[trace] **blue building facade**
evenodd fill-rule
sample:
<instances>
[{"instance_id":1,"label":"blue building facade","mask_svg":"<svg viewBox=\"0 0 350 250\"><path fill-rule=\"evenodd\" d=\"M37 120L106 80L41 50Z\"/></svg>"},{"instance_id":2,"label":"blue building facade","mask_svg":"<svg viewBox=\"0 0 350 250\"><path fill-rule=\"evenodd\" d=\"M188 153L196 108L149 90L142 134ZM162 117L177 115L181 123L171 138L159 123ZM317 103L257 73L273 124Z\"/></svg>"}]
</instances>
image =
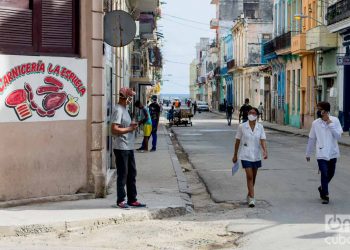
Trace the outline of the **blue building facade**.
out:
<instances>
[{"instance_id":1,"label":"blue building facade","mask_svg":"<svg viewBox=\"0 0 350 250\"><path fill-rule=\"evenodd\" d=\"M234 60L233 45L233 38L232 33L231 33L223 37L222 41L223 49L222 47L222 52L221 75L221 81L226 83L226 96L225 96L227 103L233 105L234 101L234 94L233 96L234 90L233 77L232 73L228 73L228 63Z\"/></svg>"}]
</instances>

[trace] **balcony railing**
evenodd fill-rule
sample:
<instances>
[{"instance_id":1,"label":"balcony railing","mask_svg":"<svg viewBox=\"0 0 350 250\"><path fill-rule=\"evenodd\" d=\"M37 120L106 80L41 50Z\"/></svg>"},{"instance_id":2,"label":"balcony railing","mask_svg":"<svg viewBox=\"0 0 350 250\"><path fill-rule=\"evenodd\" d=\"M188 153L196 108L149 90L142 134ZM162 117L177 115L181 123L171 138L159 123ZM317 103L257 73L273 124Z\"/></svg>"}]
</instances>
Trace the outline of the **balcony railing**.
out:
<instances>
[{"instance_id":1,"label":"balcony railing","mask_svg":"<svg viewBox=\"0 0 350 250\"><path fill-rule=\"evenodd\" d=\"M282 34L282 35L275 38L276 42L276 50L281 50L286 49L290 47L291 47L291 33L289 30L289 32Z\"/></svg>"},{"instance_id":2,"label":"balcony railing","mask_svg":"<svg viewBox=\"0 0 350 250\"><path fill-rule=\"evenodd\" d=\"M263 53L264 55L268 55L274 53L275 51L275 43L274 39L269 41L263 45Z\"/></svg>"},{"instance_id":3,"label":"balcony railing","mask_svg":"<svg viewBox=\"0 0 350 250\"><path fill-rule=\"evenodd\" d=\"M236 65L235 64L235 60L233 59L227 62L227 69L229 70L233 69Z\"/></svg>"},{"instance_id":4,"label":"balcony railing","mask_svg":"<svg viewBox=\"0 0 350 250\"><path fill-rule=\"evenodd\" d=\"M327 12L326 18L328 22L328 25L331 25L350 17L350 0L342 0L328 7Z\"/></svg>"},{"instance_id":5,"label":"balcony railing","mask_svg":"<svg viewBox=\"0 0 350 250\"><path fill-rule=\"evenodd\" d=\"M288 32L283 34L271 40L263 45L263 51L264 55L268 55L278 50L282 50L287 49L291 47L291 33L290 31Z\"/></svg>"}]
</instances>

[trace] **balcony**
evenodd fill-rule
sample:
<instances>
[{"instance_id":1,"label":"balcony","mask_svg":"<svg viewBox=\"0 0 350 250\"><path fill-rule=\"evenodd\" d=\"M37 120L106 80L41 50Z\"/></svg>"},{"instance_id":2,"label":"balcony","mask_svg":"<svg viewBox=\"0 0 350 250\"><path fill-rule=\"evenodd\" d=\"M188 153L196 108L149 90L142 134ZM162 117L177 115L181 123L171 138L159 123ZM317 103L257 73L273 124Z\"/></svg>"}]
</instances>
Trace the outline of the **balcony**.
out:
<instances>
[{"instance_id":1,"label":"balcony","mask_svg":"<svg viewBox=\"0 0 350 250\"><path fill-rule=\"evenodd\" d=\"M216 18L215 18L211 20L210 23L210 29L218 29L219 27L219 20Z\"/></svg>"},{"instance_id":2,"label":"balcony","mask_svg":"<svg viewBox=\"0 0 350 250\"><path fill-rule=\"evenodd\" d=\"M342 0L328 7L327 12L326 18L328 23L328 29L332 32L336 32L346 28L349 27L350 23L350 0Z\"/></svg>"},{"instance_id":3,"label":"balcony","mask_svg":"<svg viewBox=\"0 0 350 250\"><path fill-rule=\"evenodd\" d=\"M335 33L329 33L329 32L326 26L318 26L314 28L307 31L306 36L306 49L309 50L316 50L327 49L336 48L337 46L337 34Z\"/></svg>"},{"instance_id":4,"label":"balcony","mask_svg":"<svg viewBox=\"0 0 350 250\"><path fill-rule=\"evenodd\" d=\"M263 55L266 56L274 53L275 51L275 41L274 39L269 41L263 45Z\"/></svg>"},{"instance_id":5,"label":"balcony","mask_svg":"<svg viewBox=\"0 0 350 250\"><path fill-rule=\"evenodd\" d=\"M291 45L291 33L290 31L288 32L283 34L279 36L274 39L275 41L275 46L276 54L281 55L288 54L290 53Z\"/></svg>"},{"instance_id":6,"label":"balcony","mask_svg":"<svg viewBox=\"0 0 350 250\"><path fill-rule=\"evenodd\" d=\"M287 32L271 40L263 45L263 55L266 56L270 54L275 53L278 55L290 54L291 42L291 32Z\"/></svg>"},{"instance_id":7,"label":"balcony","mask_svg":"<svg viewBox=\"0 0 350 250\"><path fill-rule=\"evenodd\" d=\"M129 0L129 2L132 8L139 10L141 12L145 12L152 13L156 11L156 10L159 5L159 0Z\"/></svg>"},{"instance_id":8,"label":"balcony","mask_svg":"<svg viewBox=\"0 0 350 250\"><path fill-rule=\"evenodd\" d=\"M142 71L132 71L131 77L130 78L130 82L133 83L137 83L150 84L152 81L152 77L148 74L144 75Z\"/></svg>"},{"instance_id":9,"label":"balcony","mask_svg":"<svg viewBox=\"0 0 350 250\"><path fill-rule=\"evenodd\" d=\"M142 38L145 36L153 36L153 33L156 25L155 23L155 19L153 14L143 13L141 13L139 19L139 27L140 37Z\"/></svg>"},{"instance_id":10,"label":"balcony","mask_svg":"<svg viewBox=\"0 0 350 250\"><path fill-rule=\"evenodd\" d=\"M233 59L227 62L227 69L229 72L233 70L234 69L236 65L235 64L235 60Z\"/></svg>"},{"instance_id":11,"label":"balcony","mask_svg":"<svg viewBox=\"0 0 350 250\"><path fill-rule=\"evenodd\" d=\"M301 55L311 53L306 50L306 35L305 33L301 33L301 34L296 35L292 37L292 41L291 50L292 54L294 54Z\"/></svg>"}]
</instances>

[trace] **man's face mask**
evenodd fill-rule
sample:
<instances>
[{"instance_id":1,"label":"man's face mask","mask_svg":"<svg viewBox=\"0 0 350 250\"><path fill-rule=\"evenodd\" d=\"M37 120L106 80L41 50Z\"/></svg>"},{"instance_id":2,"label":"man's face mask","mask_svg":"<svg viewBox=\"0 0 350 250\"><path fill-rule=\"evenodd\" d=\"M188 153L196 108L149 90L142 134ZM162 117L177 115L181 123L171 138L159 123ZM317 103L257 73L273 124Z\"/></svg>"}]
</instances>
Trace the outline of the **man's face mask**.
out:
<instances>
[{"instance_id":1,"label":"man's face mask","mask_svg":"<svg viewBox=\"0 0 350 250\"><path fill-rule=\"evenodd\" d=\"M128 105L132 103L133 98L131 97L127 97L127 103Z\"/></svg>"}]
</instances>

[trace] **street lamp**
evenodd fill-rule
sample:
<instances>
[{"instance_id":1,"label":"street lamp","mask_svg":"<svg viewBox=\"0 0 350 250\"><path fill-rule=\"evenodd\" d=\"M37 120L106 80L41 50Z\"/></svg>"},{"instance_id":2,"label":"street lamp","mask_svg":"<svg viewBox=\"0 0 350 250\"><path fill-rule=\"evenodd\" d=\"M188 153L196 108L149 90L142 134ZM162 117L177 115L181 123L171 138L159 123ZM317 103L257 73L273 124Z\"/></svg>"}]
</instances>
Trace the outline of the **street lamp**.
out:
<instances>
[{"instance_id":1,"label":"street lamp","mask_svg":"<svg viewBox=\"0 0 350 250\"><path fill-rule=\"evenodd\" d=\"M324 23L310 16L305 15L301 14L295 14L294 17L294 19L300 21L300 20L305 18L309 18L313 20L322 25L326 25Z\"/></svg>"}]
</instances>

